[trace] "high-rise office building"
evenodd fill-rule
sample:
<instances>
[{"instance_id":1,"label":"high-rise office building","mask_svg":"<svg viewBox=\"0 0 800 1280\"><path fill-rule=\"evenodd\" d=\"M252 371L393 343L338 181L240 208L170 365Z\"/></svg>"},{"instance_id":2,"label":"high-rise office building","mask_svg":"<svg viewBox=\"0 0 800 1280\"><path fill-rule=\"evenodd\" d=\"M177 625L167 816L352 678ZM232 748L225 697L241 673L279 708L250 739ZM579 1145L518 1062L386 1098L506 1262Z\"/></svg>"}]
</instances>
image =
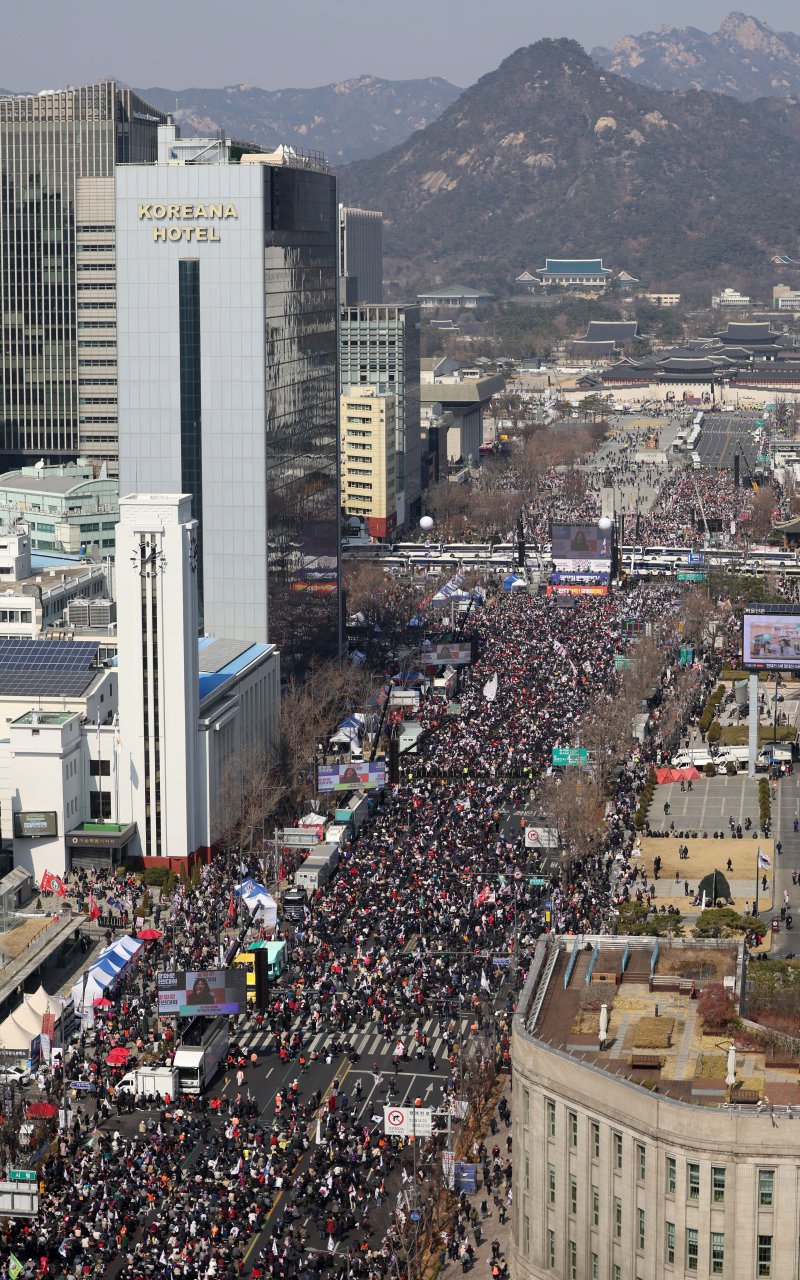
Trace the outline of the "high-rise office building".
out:
<instances>
[{"instance_id":1,"label":"high-rise office building","mask_svg":"<svg viewBox=\"0 0 800 1280\"><path fill-rule=\"evenodd\" d=\"M420 311L417 305L361 305L356 307L342 307L340 311L340 363L342 387L352 390L365 385L374 387L380 395L394 396L396 405L396 482L398 527L412 523L420 515L421 489L420 359Z\"/></svg>"},{"instance_id":2,"label":"high-rise office building","mask_svg":"<svg viewBox=\"0 0 800 1280\"><path fill-rule=\"evenodd\" d=\"M380 212L347 207L339 204L339 255L340 301L342 305L352 306L361 303L381 303L383 299L383 269L382 246L383 216Z\"/></svg>"},{"instance_id":3,"label":"high-rise office building","mask_svg":"<svg viewBox=\"0 0 800 1280\"><path fill-rule=\"evenodd\" d=\"M2 378L0 382L0 470L40 456L57 461L85 454L116 471L116 385L113 173L118 164L154 162L157 156L157 128L169 118L129 90L109 81L79 88L0 99L0 326L2 334Z\"/></svg>"},{"instance_id":4,"label":"high-rise office building","mask_svg":"<svg viewBox=\"0 0 800 1280\"><path fill-rule=\"evenodd\" d=\"M282 148L277 152L242 157L242 163L119 166L116 177L120 471L121 491L191 493L194 517L200 521L198 552L201 615L204 629L217 637L277 644L285 664L336 648L339 632L338 545L337 221L336 180L323 160Z\"/></svg>"}]
</instances>

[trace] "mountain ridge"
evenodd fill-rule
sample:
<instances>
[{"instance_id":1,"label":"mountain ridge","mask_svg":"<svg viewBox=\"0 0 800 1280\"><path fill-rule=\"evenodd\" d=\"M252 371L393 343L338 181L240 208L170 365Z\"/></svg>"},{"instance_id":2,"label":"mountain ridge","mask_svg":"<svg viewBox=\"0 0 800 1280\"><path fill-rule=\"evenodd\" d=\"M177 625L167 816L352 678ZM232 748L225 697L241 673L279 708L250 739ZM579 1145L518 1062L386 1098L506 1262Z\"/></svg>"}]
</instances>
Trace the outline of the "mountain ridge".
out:
<instances>
[{"instance_id":1,"label":"mountain ridge","mask_svg":"<svg viewBox=\"0 0 800 1280\"><path fill-rule=\"evenodd\" d=\"M340 176L344 199L383 210L386 222L385 250L401 283L434 282L500 286L506 292L517 273L543 265L545 256L603 256L616 271L624 269L662 286L687 272L711 273L753 269L769 249L795 253L799 200L787 175L800 171L800 108L789 100L768 99L748 104L711 92L664 93L601 69L575 41L544 40L518 50L461 95L437 120L386 154L348 166Z\"/></svg>"},{"instance_id":2,"label":"mountain ridge","mask_svg":"<svg viewBox=\"0 0 800 1280\"><path fill-rule=\"evenodd\" d=\"M287 143L301 149L321 151L335 164L370 157L393 147L437 117L462 91L440 77L392 81L367 74L313 88L264 89L249 83L213 89L194 87L178 90L158 86L137 90L152 105L171 112L184 133L216 134L221 128L226 135L264 145Z\"/></svg>"},{"instance_id":3,"label":"mountain ridge","mask_svg":"<svg viewBox=\"0 0 800 1280\"><path fill-rule=\"evenodd\" d=\"M718 31L709 33L691 26L684 27L662 26L659 30L624 36L612 48L598 47L591 50L591 56L605 69L662 90L681 91L700 89L725 93L746 102L767 96L782 97L800 95L800 36L792 32L778 32L762 19L734 10L721 23Z\"/></svg>"}]
</instances>

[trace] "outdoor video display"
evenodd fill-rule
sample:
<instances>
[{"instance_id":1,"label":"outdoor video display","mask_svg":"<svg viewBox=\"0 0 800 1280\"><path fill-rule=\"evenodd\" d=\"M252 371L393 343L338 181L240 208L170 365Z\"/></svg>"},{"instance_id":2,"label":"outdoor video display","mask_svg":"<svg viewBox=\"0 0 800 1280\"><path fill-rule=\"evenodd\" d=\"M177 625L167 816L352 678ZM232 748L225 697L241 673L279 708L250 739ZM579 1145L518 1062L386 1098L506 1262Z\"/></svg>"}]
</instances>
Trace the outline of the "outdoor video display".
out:
<instances>
[{"instance_id":1,"label":"outdoor video display","mask_svg":"<svg viewBox=\"0 0 800 1280\"><path fill-rule=\"evenodd\" d=\"M551 528L551 555L557 570L563 573L606 574L610 573L613 545L613 528L601 529L598 525L586 524L553 524Z\"/></svg>"},{"instance_id":2,"label":"outdoor video display","mask_svg":"<svg viewBox=\"0 0 800 1280\"><path fill-rule=\"evenodd\" d=\"M463 665L471 662L471 642L459 642L457 643L445 643L434 645L428 650L422 650L421 661L424 665Z\"/></svg>"},{"instance_id":3,"label":"outdoor video display","mask_svg":"<svg viewBox=\"0 0 800 1280\"><path fill-rule=\"evenodd\" d=\"M590 559L610 561L612 553L613 535L613 528L603 529L596 525L586 524L552 524L551 533L552 559Z\"/></svg>"},{"instance_id":4,"label":"outdoor video display","mask_svg":"<svg viewBox=\"0 0 800 1280\"><path fill-rule=\"evenodd\" d=\"M238 969L184 972L161 972L157 976L158 1013L162 1016L192 1017L199 1015L234 1015L245 1011L247 1002L246 983L246 972Z\"/></svg>"},{"instance_id":5,"label":"outdoor video display","mask_svg":"<svg viewBox=\"0 0 800 1280\"><path fill-rule=\"evenodd\" d=\"M53 811L38 812L30 811L19 811L13 814L16 838L31 839L49 837L54 837L58 835L57 813Z\"/></svg>"},{"instance_id":6,"label":"outdoor video display","mask_svg":"<svg viewBox=\"0 0 800 1280\"><path fill-rule=\"evenodd\" d=\"M743 666L751 670L774 669L800 669L800 610L794 609L782 611L780 607L767 605L745 611L743 622L743 640L742 644Z\"/></svg>"},{"instance_id":7,"label":"outdoor video display","mask_svg":"<svg viewBox=\"0 0 800 1280\"><path fill-rule=\"evenodd\" d=\"M386 766L384 760L372 763L356 762L319 766L317 773L317 789L320 792L342 790L365 789L386 786Z\"/></svg>"}]
</instances>

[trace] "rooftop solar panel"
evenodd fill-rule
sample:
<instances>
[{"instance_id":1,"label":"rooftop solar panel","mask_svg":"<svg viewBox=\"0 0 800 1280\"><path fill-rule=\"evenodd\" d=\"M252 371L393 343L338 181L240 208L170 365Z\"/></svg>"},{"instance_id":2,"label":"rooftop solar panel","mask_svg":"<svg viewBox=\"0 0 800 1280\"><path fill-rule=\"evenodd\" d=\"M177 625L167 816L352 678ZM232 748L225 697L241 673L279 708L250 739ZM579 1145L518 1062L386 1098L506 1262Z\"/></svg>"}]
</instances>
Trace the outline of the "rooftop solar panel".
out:
<instances>
[{"instance_id":1,"label":"rooftop solar panel","mask_svg":"<svg viewBox=\"0 0 800 1280\"><path fill-rule=\"evenodd\" d=\"M249 642L212 638L209 643L199 649L199 667L202 672L211 674L219 671L230 662L236 659L250 647Z\"/></svg>"},{"instance_id":2,"label":"rooftop solar panel","mask_svg":"<svg viewBox=\"0 0 800 1280\"><path fill-rule=\"evenodd\" d=\"M80 697L90 686L99 673L95 669L80 671L65 669L41 669L37 670L0 670L0 696L10 696L35 699L39 697Z\"/></svg>"},{"instance_id":3,"label":"rooftop solar panel","mask_svg":"<svg viewBox=\"0 0 800 1280\"><path fill-rule=\"evenodd\" d=\"M37 640L21 638L0 639L0 671L66 670L85 671L95 661L99 644L95 641Z\"/></svg>"}]
</instances>

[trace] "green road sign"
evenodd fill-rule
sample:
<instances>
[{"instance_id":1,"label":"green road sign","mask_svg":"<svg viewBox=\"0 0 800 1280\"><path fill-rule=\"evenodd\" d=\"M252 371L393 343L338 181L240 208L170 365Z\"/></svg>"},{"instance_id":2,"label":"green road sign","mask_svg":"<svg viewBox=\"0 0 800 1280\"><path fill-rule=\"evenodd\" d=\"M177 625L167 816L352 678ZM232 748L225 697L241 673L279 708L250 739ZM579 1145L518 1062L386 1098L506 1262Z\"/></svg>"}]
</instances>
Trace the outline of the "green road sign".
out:
<instances>
[{"instance_id":1,"label":"green road sign","mask_svg":"<svg viewBox=\"0 0 800 1280\"><path fill-rule=\"evenodd\" d=\"M706 579L706 571L682 570L678 570L676 575L677 581L690 582L704 582Z\"/></svg>"},{"instance_id":2,"label":"green road sign","mask_svg":"<svg viewBox=\"0 0 800 1280\"><path fill-rule=\"evenodd\" d=\"M627 658L622 655L615 655L614 660L614 669L618 671L634 668L636 664L634 660Z\"/></svg>"},{"instance_id":3,"label":"green road sign","mask_svg":"<svg viewBox=\"0 0 800 1280\"><path fill-rule=\"evenodd\" d=\"M20 1182L37 1182L37 1175L35 1170L19 1169L10 1168L9 1173L9 1180Z\"/></svg>"},{"instance_id":4,"label":"green road sign","mask_svg":"<svg viewBox=\"0 0 800 1280\"><path fill-rule=\"evenodd\" d=\"M589 757L588 750L581 748L552 748L552 766L570 766L587 764Z\"/></svg>"},{"instance_id":5,"label":"green road sign","mask_svg":"<svg viewBox=\"0 0 800 1280\"><path fill-rule=\"evenodd\" d=\"M540 877L533 877L529 879L529 885L532 887L544 887L550 883L546 878Z\"/></svg>"}]
</instances>

